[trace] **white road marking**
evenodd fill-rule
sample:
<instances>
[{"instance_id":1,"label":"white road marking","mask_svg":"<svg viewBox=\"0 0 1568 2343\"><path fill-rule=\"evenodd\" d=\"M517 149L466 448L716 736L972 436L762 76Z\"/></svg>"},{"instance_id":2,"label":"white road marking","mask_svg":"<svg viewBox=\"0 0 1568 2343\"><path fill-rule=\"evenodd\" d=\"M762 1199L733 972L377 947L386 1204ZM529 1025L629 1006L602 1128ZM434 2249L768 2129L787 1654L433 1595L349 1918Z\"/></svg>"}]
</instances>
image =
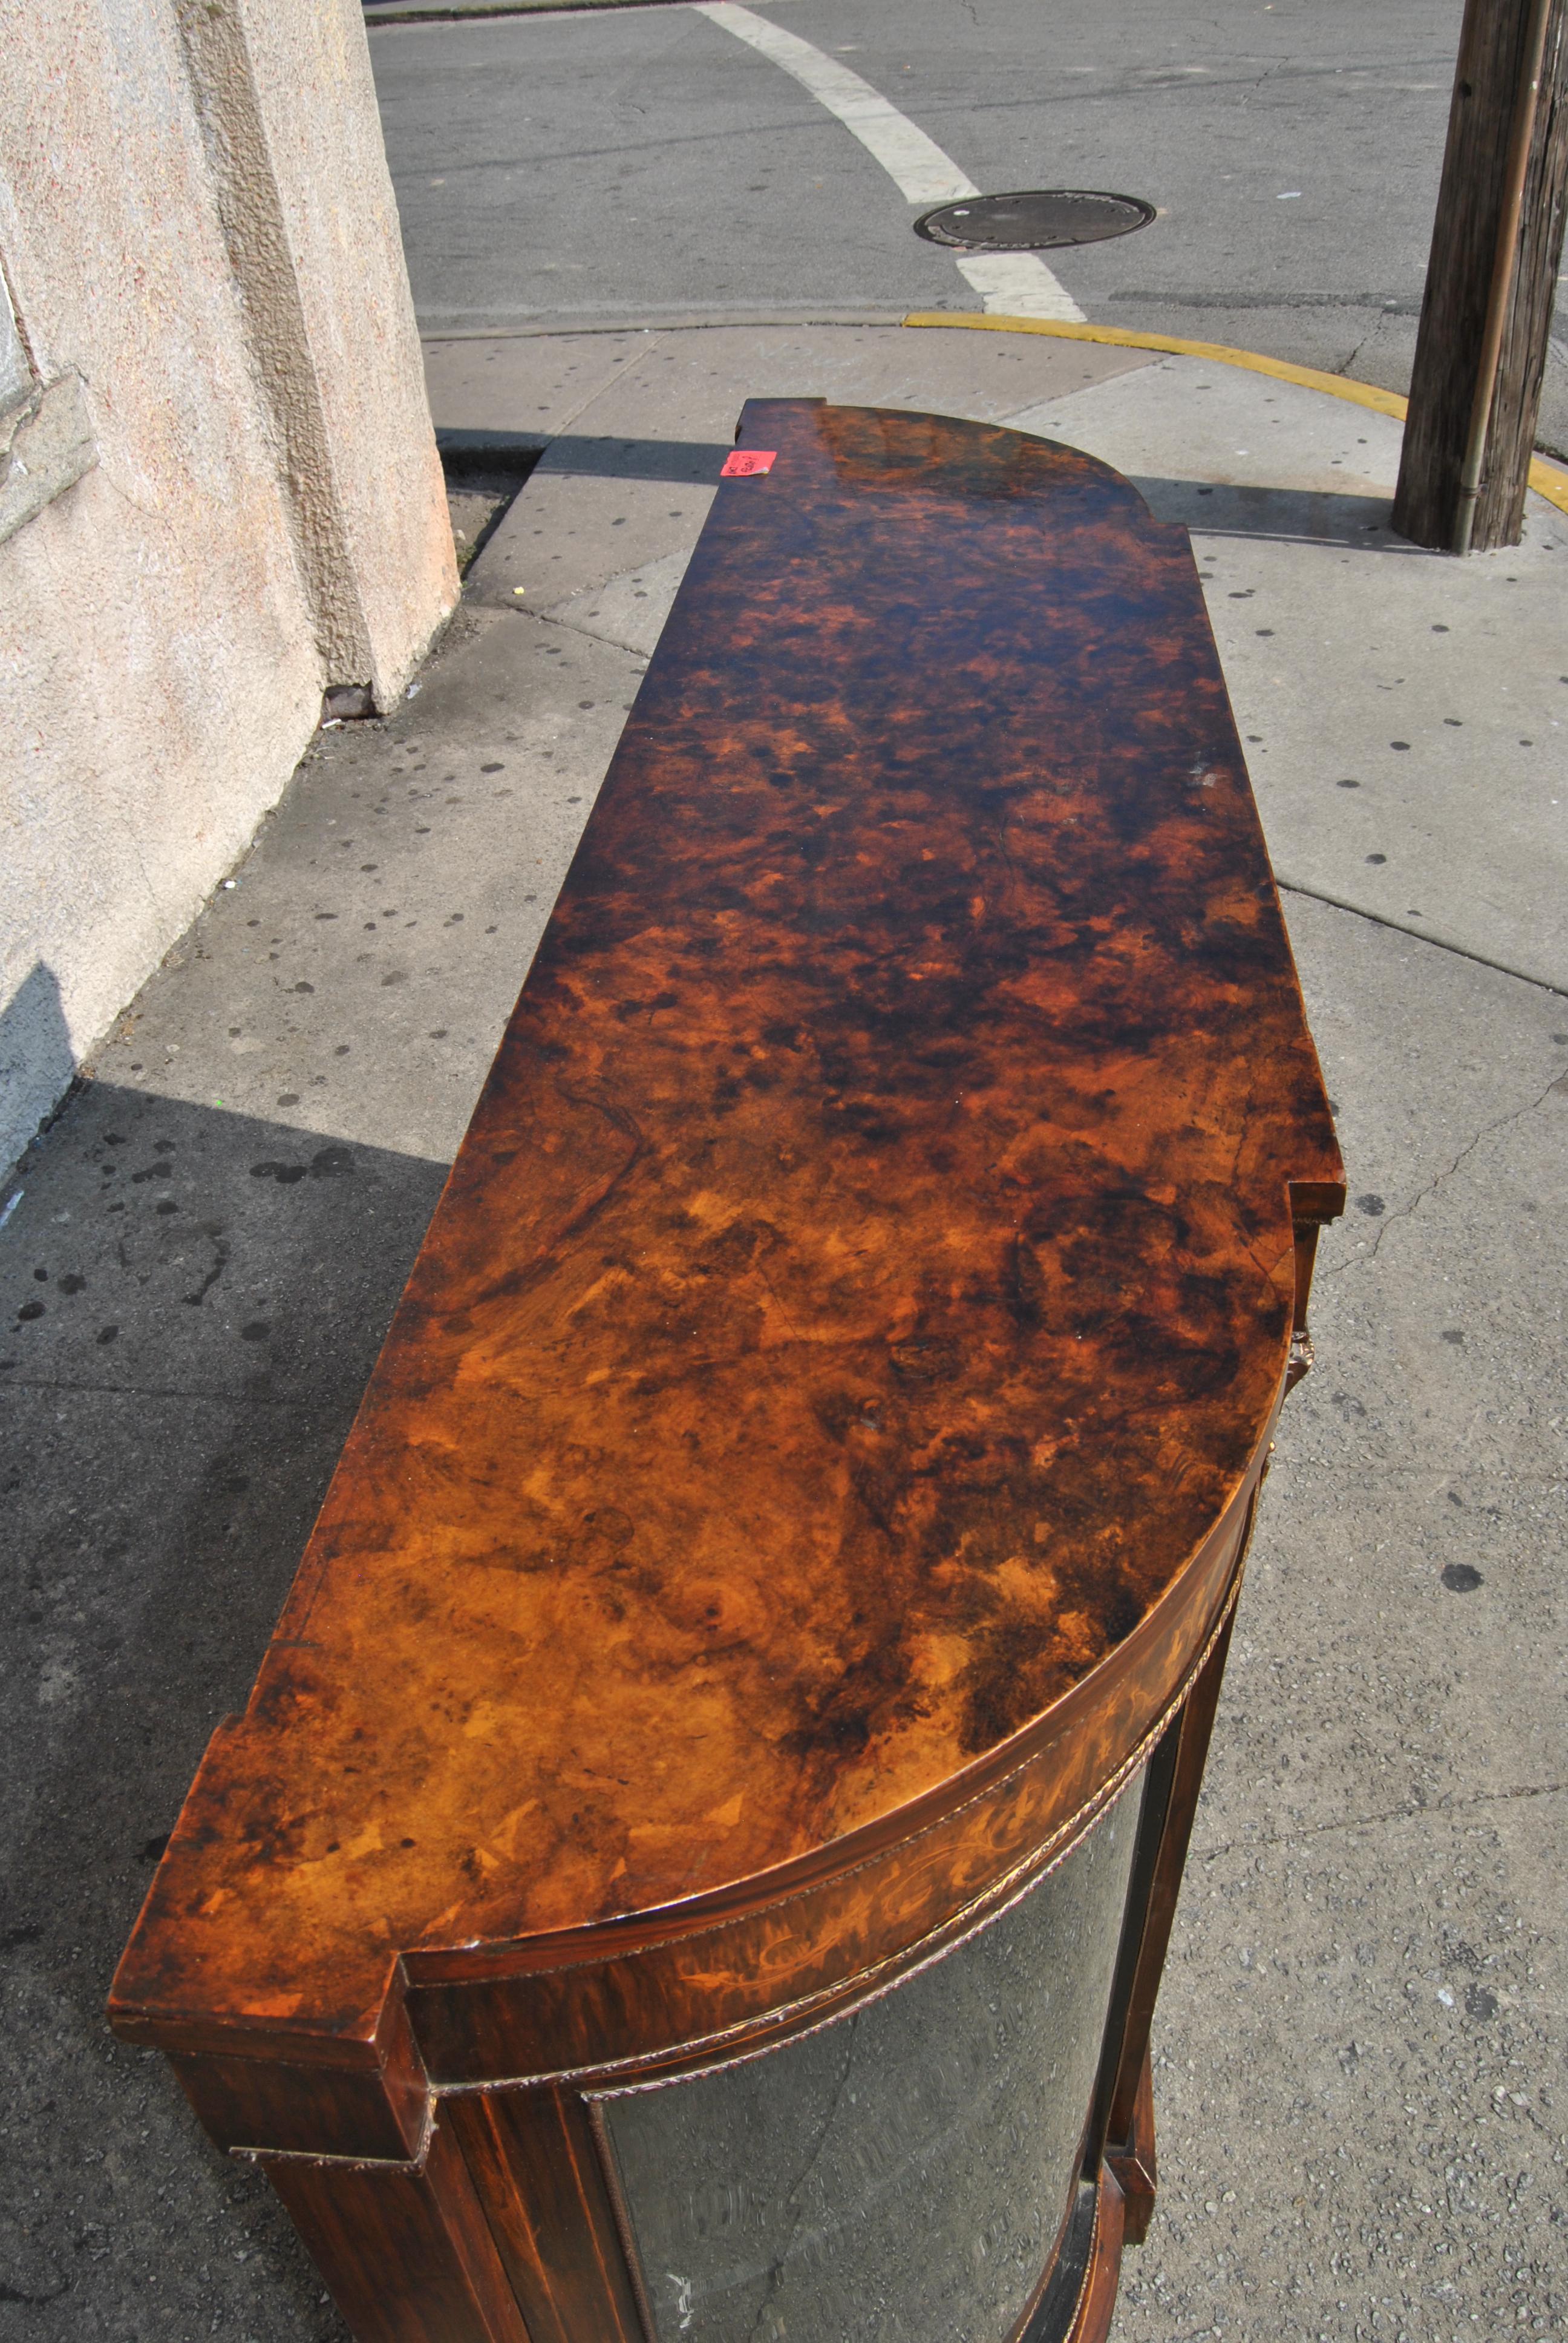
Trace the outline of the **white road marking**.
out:
<instances>
[{"instance_id":1,"label":"white road marking","mask_svg":"<svg viewBox=\"0 0 1568 2343\"><path fill-rule=\"evenodd\" d=\"M861 142L893 179L909 203L930 206L976 196L980 192L940 149L858 75L802 39L732 0L695 0L696 9L792 75Z\"/></svg>"},{"instance_id":2,"label":"white road marking","mask_svg":"<svg viewBox=\"0 0 1568 2343\"><path fill-rule=\"evenodd\" d=\"M797 80L853 134L888 173L909 204L927 207L979 196L980 192L941 149L856 73L795 35L732 0L691 0L695 10L760 53ZM960 272L982 297L985 310L1081 323L1085 315L1043 262L1030 254L958 256Z\"/></svg>"},{"instance_id":3,"label":"white road marking","mask_svg":"<svg viewBox=\"0 0 1568 2343\"><path fill-rule=\"evenodd\" d=\"M982 296L984 311L1071 323L1085 323L1085 314L1039 256L1021 253L1003 254L955 256L960 275Z\"/></svg>"}]
</instances>

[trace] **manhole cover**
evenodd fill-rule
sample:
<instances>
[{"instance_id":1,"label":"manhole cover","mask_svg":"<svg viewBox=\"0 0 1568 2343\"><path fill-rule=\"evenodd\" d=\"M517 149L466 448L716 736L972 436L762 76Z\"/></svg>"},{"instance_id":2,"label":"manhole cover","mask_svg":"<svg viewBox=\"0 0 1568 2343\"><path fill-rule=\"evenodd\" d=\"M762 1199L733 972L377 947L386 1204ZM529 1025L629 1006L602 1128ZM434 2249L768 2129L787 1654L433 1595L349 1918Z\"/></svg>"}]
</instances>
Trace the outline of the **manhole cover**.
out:
<instances>
[{"instance_id":1,"label":"manhole cover","mask_svg":"<svg viewBox=\"0 0 1568 2343\"><path fill-rule=\"evenodd\" d=\"M1156 217L1155 208L1139 198L1118 194L1075 190L1027 191L973 197L930 211L914 223L917 235L947 247L980 251L1014 251L1077 246L1121 236L1147 225Z\"/></svg>"}]
</instances>

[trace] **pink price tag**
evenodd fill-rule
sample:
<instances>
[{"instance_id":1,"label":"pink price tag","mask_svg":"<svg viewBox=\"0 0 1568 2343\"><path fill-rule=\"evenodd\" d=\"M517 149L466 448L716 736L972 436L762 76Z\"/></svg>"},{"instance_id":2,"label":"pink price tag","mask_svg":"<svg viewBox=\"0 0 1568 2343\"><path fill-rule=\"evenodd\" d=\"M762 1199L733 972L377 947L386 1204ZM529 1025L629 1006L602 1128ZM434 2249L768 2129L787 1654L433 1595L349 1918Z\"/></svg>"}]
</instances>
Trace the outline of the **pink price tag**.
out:
<instances>
[{"instance_id":1,"label":"pink price tag","mask_svg":"<svg viewBox=\"0 0 1568 2343\"><path fill-rule=\"evenodd\" d=\"M777 458L778 451L738 450L728 458L722 468L720 477L725 478L749 477L765 474L770 471Z\"/></svg>"}]
</instances>

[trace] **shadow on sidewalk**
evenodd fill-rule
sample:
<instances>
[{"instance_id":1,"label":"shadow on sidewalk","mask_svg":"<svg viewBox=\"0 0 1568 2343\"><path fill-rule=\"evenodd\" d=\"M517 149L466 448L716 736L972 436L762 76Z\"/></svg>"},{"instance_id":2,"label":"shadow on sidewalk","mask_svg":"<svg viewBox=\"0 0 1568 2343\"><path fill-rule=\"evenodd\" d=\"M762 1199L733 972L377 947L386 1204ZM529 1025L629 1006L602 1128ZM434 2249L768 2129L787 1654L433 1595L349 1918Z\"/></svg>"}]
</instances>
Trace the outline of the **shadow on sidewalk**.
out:
<instances>
[{"instance_id":1,"label":"shadow on sidewalk","mask_svg":"<svg viewBox=\"0 0 1568 2343\"><path fill-rule=\"evenodd\" d=\"M75 1075L75 1061L57 978L48 965L37 961L0 1011L0 1165L9 1161L65 1096ZM16 1183L8 1181L0 1193L0 1209Z\"/></svg>"},{"instance_id":2,"label":"shadow on sidewalk","mask_svg":"<svg viewBox=\"0 0 1568 2343\"><path fill-rule=\"evenodd\" d=\"M1390 526L1392 498L1129 474L1128 478L1160 519L1178 522L1202 534L1240 536L1289 541L1333 543L1427 559L1440 558L1394 535ZM480 475L500 466L525 477L539 463L555 476L712 486L731 449L729 443L587 437L568 434L534 439L499 432L443 428L437 437L449 476Z\"/></svg>"},{"instance_id":3,"label":"shadow on sidewalk","mask_svg":"<svg viewBox=\"0 0 1568 2343\"><path fill-rule=\"evenodd\" d=\"M448 475L484 471L501 464L517 468L526 477L532 465L548 455L550 471L581 477L710 485L716 483L722 465L732 451L732 443L580 436L568 433L540 437L442 427L436 437Z\"/></svg>"},{"instance_id":4,"label":"shadow on sidewalk","mask_svg":"<svg viewBox=\"0 0 1568 2343\"><path fill-rule=\"evenodd\" d=\"M1392 498L1128 475L1158 519L1178 522L1200 534L1245 537L1285 541L1332 543L1427 560L1442 558L1393 534L1390 523Z\"/></svg>"},{"instance_id":5,"label":"shadow on sidewalk","mask_svg":"<svg viewBox=\"0 0 1568 2343\"><path fill-rule=\"evenodd\" d=\"M26 2306L30 2338L152 2339L222 2328L265 2342L341 2337L337 2318L265 2184L206 2146L158 2056L115 2044L102 2015L110 1977L207 1737L224 1714L241 1708L445 1176L445 1165L87 1081L24 1161L22 1202L0 1239L0 1496L9 1657L0 1691L5 1736L4 2024L15 2056L6 2144L14 2161L0 2217L5 2299Z\"/></svg>"}]
</instances>

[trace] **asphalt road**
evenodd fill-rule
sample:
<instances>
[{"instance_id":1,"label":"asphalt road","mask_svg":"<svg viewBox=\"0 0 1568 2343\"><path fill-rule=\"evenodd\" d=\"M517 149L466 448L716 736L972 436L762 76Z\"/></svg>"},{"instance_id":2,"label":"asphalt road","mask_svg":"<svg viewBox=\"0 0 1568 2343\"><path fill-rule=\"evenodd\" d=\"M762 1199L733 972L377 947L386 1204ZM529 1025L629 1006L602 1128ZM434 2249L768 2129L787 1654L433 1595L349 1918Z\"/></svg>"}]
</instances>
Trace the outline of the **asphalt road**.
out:
<instances>
[{"instance_id":1,"label":"asphalt road","mask_svg":"<svg viewBox=\"0 0 1568 2343\"><path fill-rule=\"evenodd\" d=\"M1116 242L1050 256L1054 273L1091 320L1232 342L1399 388L1407 387L1446 121L1462 0L768 0L769 17L854 70L922 129L984 190L1074 185L1136 193L1160 207L1151 226ZM372 50L417 307L427 333L697 317L807 316L981 306L948 256L910 233L917 209L839 120L776 64L687 5L662 5L441 24L399 23L394 0L374 10ZM1568 443L1568 349L1549 366L1545 439Z\"/></svg>"}]
</instances>

